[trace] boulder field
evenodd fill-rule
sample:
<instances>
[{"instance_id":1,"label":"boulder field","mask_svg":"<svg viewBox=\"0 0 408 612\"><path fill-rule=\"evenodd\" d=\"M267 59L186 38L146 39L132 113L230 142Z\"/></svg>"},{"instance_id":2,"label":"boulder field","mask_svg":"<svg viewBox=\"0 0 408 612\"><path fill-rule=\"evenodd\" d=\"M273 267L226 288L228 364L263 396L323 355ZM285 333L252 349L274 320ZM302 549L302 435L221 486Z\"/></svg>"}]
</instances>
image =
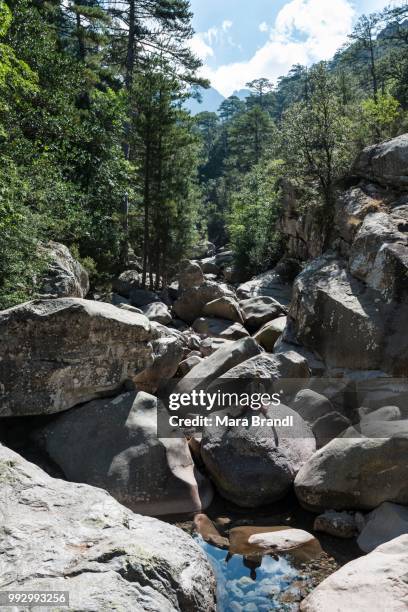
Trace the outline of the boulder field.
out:
<instances>
[{"instance_id":1,"label":"boulder field","mask_svg":"<svg viewBox=\"0 0 408 612\"><path fill-rule=\"evenodd\" d=\"M408 509L408 186L407 179L408 135L404 135L362 151L336 196L330 233L323 237L312 210L297 210L296 190L288 184L281 185L283 209L279 225L286 238L286 252L276 267L252 279L241 279L231 251L203 244L197 247L195 260L184 261L168 287L161 287L161 278L152 278L154 291L143 287L138 269L125 270L112 282L112 293L90 294L87 274L64 245L51 243L42 247L50 265L38 286L38 299L0 312L0 506L3 522L0 587L32 589L70 588L77 608L81 597L90 609L198 612L215 610L213 574L202 552L189 535L150 516L199 516L210 537L222 542L202 516L214 494L248 511L278 501L292 491L301 505L316 515L314 531L345 539L355 538L366 556L347 564L324 581L300 604L303 612L374 609L380 591L385 610L407 609ZM250 428L243 421L253 413L237 404L221 413L241 421L235 426L206 425L200 435L161 438L157 429L157 413L169 388L178 393L226 388L233 383L251 392L260 389L284 395L284 403L261 407L262 424ZM264 536L260 531L250 544L265 550L288 550L310 536L296 532ZM268 421L287 417L294 420L291 431ZM28 455L58 480L22 458Z\"/></svg>"}]
</instances>

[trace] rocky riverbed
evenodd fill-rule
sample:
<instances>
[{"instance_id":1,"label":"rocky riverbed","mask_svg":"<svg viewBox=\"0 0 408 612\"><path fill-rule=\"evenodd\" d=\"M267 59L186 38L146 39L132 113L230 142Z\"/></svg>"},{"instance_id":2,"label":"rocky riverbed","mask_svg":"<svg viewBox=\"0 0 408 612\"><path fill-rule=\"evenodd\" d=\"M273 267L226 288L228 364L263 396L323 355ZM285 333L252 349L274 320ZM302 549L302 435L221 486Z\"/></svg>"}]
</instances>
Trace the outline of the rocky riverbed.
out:
<instances>
[{"instance_id":1,"label":"rocky riverbed","mask_svg":"<svg viewBox=\"0 0 408 612\"><path fill-rule=\"evenodd\" d=\"M2 519L0 541L0 589L70 589L73 610L211 611L218 610L298 610L303 612L405 610L408 605L408 467L407 462L408 330L408 134L362 152L338 193L331 235L316 241L318 219L306 219L293 200L279 222L288 239L287 252L276 268L250 280L240 279L230 251L199 244L194 259L183 262L172 284L157 291L143 289L137 260L114 281L110 292L89 292L86 272L63 245L49 244L50 268L35 300L0 313L0 510ZM196 434L162 437L156 426L170 380L184 393L242 381L248 388L281 393L285 404L263 406L264 417L293 417L294 431L262 423L257 427L207 426ZM208 522L212 536L179 521L180 516Z\"/></svg>"}]
</instances>

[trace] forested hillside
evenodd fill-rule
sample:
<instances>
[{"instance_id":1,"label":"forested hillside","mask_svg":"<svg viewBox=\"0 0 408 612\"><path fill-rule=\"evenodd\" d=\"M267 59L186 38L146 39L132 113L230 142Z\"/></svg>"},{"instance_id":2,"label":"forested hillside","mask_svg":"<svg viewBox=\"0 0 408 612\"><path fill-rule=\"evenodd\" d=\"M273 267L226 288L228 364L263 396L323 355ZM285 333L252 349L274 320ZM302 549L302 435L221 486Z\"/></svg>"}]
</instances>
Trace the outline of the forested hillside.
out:
<instances>
[{"instance_id":1,"label":"forested hillside","mask_svg":"<svg viewBox=\"0 0 408 612\"><path fill-rule=\"evenodd\" d=\"M129 259L137 258L142 268L143 284L155 288L171 279L176 265L199 239L208 238L220 245L230 243L235 253L237 267L244 273L263 271L278 259L282 243L277 228L282 186L287 179L294 185L304 206L322 209L322 225L330 226L334 189L360 147L406 131L408 100L408 7L404 6L359 20L347 46L330 62L307 68L297 65L275 85L262 77L248 85L253 93L244 103L234 96L222 103L219 113L202 113L193 119L183 106L194 85L207 85L198 77L200 61L192 55L188 43L193 33L188 0L59 1L19 0L0 3L0 198L0 307L5 308L36 295L36 280L48 262L39 244L52 240L66 244L90 272L93 286L100 285L127 267Z\"/></svg>"}]
</instances>

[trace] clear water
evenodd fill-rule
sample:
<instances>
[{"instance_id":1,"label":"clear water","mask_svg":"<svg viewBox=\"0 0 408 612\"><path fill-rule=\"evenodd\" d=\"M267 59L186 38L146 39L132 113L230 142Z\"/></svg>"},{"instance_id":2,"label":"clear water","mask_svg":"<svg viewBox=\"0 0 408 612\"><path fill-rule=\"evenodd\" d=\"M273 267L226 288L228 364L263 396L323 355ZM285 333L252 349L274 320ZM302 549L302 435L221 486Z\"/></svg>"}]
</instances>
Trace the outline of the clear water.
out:
<instances>
[{"instance_id":1,"label":"clear water","mask_svg":"<svg viewBox=\"0 0 408 612\"><path fill-rule=\"evenodd\" d=\"M244 559L242 555L234 555L227 561L227 552L205 542L199 535L194 537L207 554L212 565L217 579L217 612L267 612L275 610L282 612L293 612L299 609L296 594L298 590L295 583L304 579L290 562L290 556L281 556L274 558L270 556L265 556L258 561L260 565ZM281 600L284 595L287 600Z\"/></svg>"}]
</instances>

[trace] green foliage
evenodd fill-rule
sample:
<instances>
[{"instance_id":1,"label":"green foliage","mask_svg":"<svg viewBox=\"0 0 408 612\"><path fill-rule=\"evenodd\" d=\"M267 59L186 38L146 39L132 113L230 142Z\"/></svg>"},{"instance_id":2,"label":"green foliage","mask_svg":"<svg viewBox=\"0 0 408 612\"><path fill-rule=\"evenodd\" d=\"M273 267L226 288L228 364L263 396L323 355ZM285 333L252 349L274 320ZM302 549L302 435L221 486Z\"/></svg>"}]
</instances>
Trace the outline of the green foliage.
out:
<instances>
[{"instance_id":1,"label":"green foliage","mask_svg":"<svg viewBox=\"0 0 408 612\"><path fill-rule=\"evenodd\" d=\"M276 160L266 163L262 162L254 166L252 170L246 174L239 190L234 192L231 198L231 208L228 218L228 227L230 242L235 254L237 268L247 274L251 274L269 269L278 261L282 249L281 238L277 225L280 211L280 199L279 180L282 175L283 166L282 162Z\"/></svg>"},{"instance_id":2,"label":"green foliage","mask_svg":"<svg viewBox=\"0 0 408 612\"><path fill-rule=\"evenodd\" d=\"M175 54L174 59L163 68L161 77L166 84L166 97L161 105L151 105L152 122L156 127L155 138L162 138L163 152L161 165L153 170L155 220L149 221L154 229L163 228L160 240L166 243L166 256L171 263L194 240L199 192L195 183L197 164L197 138L190 118L180 108L184 88L179 73L191 84L200 61L193 57L186 44L192 33L188 0L164 0L121 3L120 10L99 0L68 1L64 3L15 0L9 3L0 2L0 195L0 305L4 307L29 298L33 294L36 276L42 265L37 256L39 242L51 239L66 243L90 271L93 283L104 281L120 269L124 242L130 239L124 226L123 201L129 202L136 254L140 254L143 247L140 237L145 211L143 205L143 146L138 152L138 144L149 138L144 129L141 108L146 104L144 86L151 76L150 59ZM132 4L136 9L133 33L123 27L123 17L129 17ZM142 43L147 55L138 54L138 65L128 62L130 50L140 50ZM129 142L136 148L130 157L126 153ZM154 237L154 247L163 250Z\"/></svg>"},{"instance_id":3,"label":"green foliage","mask_svg":"<svg viewBox=\"0 0 408 612\"><path fill-rule=\"evenodd\" d=\"M46 263L39 256L38 244L50 239L65 243L90 271L93 284L104 282L126 265L130 249L144 261L144 281L151 286L170 278L178 261L186 255L191 244L206 234L218 244L232 243L238 265L249 274L272 266L278 256L281 243L277 226L280 203L280 178L293 183L304 207L316 206L323 216L323 231L329 228L337 181L345 174L356 151L363 146L400 133L407 127L408 92L408 10L405 4L359 20L345 48L329 64L321 63L309 68L297 65L275 85L261 76L248 84L252 92L244 103L233 95L222 103L218 113L202 113L194 119L182 108L188 90L205 82L196 75L201 62L192 53L188 43L193 33L189 0L127 0L107 3L103 0L69 0L65 2L17 0L0 1L0 307L6 307L32 297L37 277Z\"/></svg>"},{"instance_id":4,"label":"green foliage","mask_svg":"<svg viewBox=\"0 0 408 612\"><path fill-rule=\"evenodd\" d=\"M362 102L363 119L368 128L371 139L374 142L395 136L398 129L398 121L400 117L400 103L390 94L381 94L375 99L367 99Z\"/></svg>"},{"instance_id":5,"label":"green foliage","mask_svg":"<svg viewBox=\"0 0 408 612\"><path fill-rule=\"evenodd\" d=\"M304 191L306 201L321 200L326 210L327 222L329 224L336 180L345 174L355 154L355 147L353 141L353 124L341 102L338 79L330 73L326 64L322 62L311 69L308 76L309 93L307 99L293 104L284 114L282 126L282 149L288 177Z\"/></svg>"}]
</instances>

